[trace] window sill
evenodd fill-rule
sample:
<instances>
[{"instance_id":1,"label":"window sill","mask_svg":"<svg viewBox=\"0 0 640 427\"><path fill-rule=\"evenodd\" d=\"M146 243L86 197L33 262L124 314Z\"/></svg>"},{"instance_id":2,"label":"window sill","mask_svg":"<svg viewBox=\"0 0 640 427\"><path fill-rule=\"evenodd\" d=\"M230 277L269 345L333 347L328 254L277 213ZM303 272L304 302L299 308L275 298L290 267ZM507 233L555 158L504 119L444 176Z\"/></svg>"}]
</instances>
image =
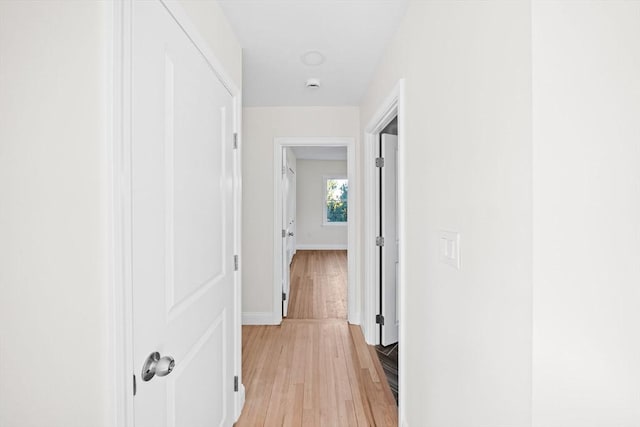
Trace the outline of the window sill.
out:
<instances>
[{"instance_id":1,"label":"window sill","mask_svg":"<svg viewBox=\"0 0 640 427\"><path fill-rule=\"evenodd\" d=\"M335 227L333 226L343 227L348 225L348 222L323 222L322 226L324 226Z\"/></svg>"}]
</instances>

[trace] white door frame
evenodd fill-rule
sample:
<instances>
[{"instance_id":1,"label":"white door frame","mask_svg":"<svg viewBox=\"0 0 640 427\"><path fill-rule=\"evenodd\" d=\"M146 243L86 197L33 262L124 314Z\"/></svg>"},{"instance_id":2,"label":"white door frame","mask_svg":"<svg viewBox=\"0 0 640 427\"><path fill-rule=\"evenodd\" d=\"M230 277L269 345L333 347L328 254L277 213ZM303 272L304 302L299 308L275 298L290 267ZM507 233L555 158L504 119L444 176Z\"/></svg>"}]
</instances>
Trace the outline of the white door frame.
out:
<instances>
[{"instance_id":1,"label":"white door frame","mask_svg":"<svg viewBox=\"0 0 640 427\"><path fill-rule=\"evenodd\" d=\"M399 425L404 425L404 406L403 402L406 391L404 387L406 375L405 366L406 355L402 348L405 341L405 288L406 282L405 278L404 257L406 240L405 223L405 149L406 145L405 134L405 98L404 79L400 79L365 128L363 165L364 187L364 231L363 242L364 246L363 317L362 326L367 344L374 345L380 342L380 331L375 319L379 305L379 260L375 239L376 235L377 213L376 174L375 159L377 155L376 148L379 134L397 115L398 119L398 168L397 172L398 186L398 206L397 219L399 223L399 271L398 292L400 316L399 333Z\"/></svg>"},{"instance_id":2,"label":"white door frame","mask_svg":"<svg viewBox=\"0 0 640 427\"><path fill-rule=\"evenodd\" d=\"M107 115L109 122L106 135L107 147L105 166L107 177L106 187L108 195L106 206L109 233L107 239L109 293L108 298L108 312L109 342L107 358L114 369L109 386L111 412L110 417L112 426L134 427L134 417L133 374L138 376L140 368L133 360L133 343L131 255L131 132L132 128L131 117L132 80L131 76L132 16L133 0L117 0L110 7L106 7L110 26L107 30L108 49L107 98ZM234 214L235 218L234 237L235 252L241 259L241 220L242 192L241 171L242 145L241 130L242 94L177 1L158 0L163 4L212 66L214 72L233 97L234 109L234 133L238 133L238 147L234 154ZM242 263L234 276L234 345L236 353L233 364L235 372L239 377L239 390L235 397L233 419L237 420L242 410L245 396L242 381L241 346L241 303Z\"/></svg>"},{"instance_id":3,"label":"white door frame","mask_svg":"<svg viewBox=\"0 0 640 427\"><path fill-rule=\"evenodd\" d=\"M353 324L360 324L360 318L359 311L356 305L356 277L355 256L356 232L358 213L356 198L358 186L355 165L355 139L348 137L275 137L274 142L274 200L273 252L274 256L273 273L273 305L272 324L280 324L282 320L282 246L283 242L282 235L282 173L282 151L284 147L307 146L341 146L347 148L347 166L348 170L347 177L349 181L348 204L348 216L347 220L348 230L348 284L347 301L348 307L347 320Z\"/></svg>"}]
</instances>

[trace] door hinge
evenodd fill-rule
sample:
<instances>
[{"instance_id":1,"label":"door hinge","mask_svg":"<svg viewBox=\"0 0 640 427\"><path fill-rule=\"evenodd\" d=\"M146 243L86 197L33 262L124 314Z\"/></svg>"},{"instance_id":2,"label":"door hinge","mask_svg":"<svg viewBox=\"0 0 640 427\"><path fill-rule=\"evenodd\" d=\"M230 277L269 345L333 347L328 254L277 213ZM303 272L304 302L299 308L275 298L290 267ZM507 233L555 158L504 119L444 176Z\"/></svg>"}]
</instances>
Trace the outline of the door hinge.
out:
<instances>
[{"instance_id":1,"label":"door hinge","mask_svg":"<svg viewBox=\"0 0 640 427\"><path fill-rule=\"evenodd\" d=\"M137 392L137 386L136 377L134 373L133 378L133 395L135 396Z\"/></svg>"},{"instance_id":2,"label":"door hinge","mask_svg":"<svg viewBox=\"0 0 640 427\"><path fill-rule=\"evenodd\" d=\"M376 246L382 247L383 245L384 247L384 237L380 236L377 236L376 239Z\"/></svg>"},{"instance_id":3,"label":"door hinge","mask_svg":"<svg viewBox=\"0 0 640 427\"><path fill-rule=\"evenodd\" d=\"M286 166L282 166L281 173L284 176L286 173Z\"/></svg>"},{"instance_id":4,"label":"door hinge","mask_svg":"<svg viewBox=\"0 0 640 427\"><path fill-rule=\"evenodd\" d=\"M287 299L287 294L284 292L282 292L282 301L286 301Z\"/></svg>"},{"instance_id":5,"label":"door hinge","mask_svg":"<svg viewBox=\"0 0 640 427\"><path fill-rule=\"evenodd\" d=\"M384 167L384 158L382 157L377 157L375 160L375 166L379 168Z\"/></svg>"},{"instance_id":6,"label":"door hinge","mask_svg":"<svg viewBox=\"0 0 640 427\"><path fill-rule=\"evenodd\" d=\"M380 314L377 314L376 317L376 324L384 325L384 316Z\"/></svg>"},{"instance_id":7,"label":"door hinge","mask_svg":"<svg viewBox=\"0 0 640 427\"><path fill-rule=\"evenodd\" d=\"M238 382L239 380L238 375L234 376L234 392L238 392L239 386Z\"/></svg>"},{"instance_id":8,"label":"door hinge","mask_svg":"<svg viewBox=\"0 0 640 427\"><path fill-rule=\"evenodd\" d=\"M282 229L282 237L285 238L287 234L285 229Z\"/></svg>"},{"instance_id":9,"label":"door hinge","mask_svg":"<svg viewBox=\"0 0 640 427\"><path fill-rule=\"evenodd\" d=\"M238 147L238 133L234 133L233 136L233 149L237 149Z\"/></svg>"},{"instance_id":10,"label":"door hinge","mask_svg":"<svg viewBox=\"0 0 640 427\"><path fill-rule=\"evenodd\" d=\"M239 267L239 259L238 255L234 255L234 271L238 271Z\"/></svg>"}]
</instances>

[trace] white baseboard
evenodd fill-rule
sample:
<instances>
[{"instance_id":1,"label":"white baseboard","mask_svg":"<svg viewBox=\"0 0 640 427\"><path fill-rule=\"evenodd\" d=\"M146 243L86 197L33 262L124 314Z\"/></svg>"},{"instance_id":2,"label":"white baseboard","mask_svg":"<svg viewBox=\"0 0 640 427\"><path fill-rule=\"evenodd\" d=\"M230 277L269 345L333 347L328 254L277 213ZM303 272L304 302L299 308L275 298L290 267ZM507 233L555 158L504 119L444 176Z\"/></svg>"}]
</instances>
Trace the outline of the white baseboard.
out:
<instances>
[{"instance_id":1,"label":"white baseboard","mask_svg":"<svg viewBox=\"0 0 640 427\"><path fill-rule=\"evenodd\" d=\"M347 243L343 244L297 244L296 250L347 250L348 248Z\"/></svg>"},{"instance_id":2,"label":"white baseboard","mask_svg":"<svg viewBox=\"0 0 640 427\"><path fill-rule=\"evenodd\" d=\"M348 316L348 322L351 324L358 325L362 327L361 320L361 316L360 312L357 312L352 315L353 316ZM363 334L364 336L364 332L363 330Z\"/></svg>"},{"instance_id":3,"label":"white baseboard","mask_svg":"<svg viewBox=\"0 0 640 427\"><path fill-rule=\"evenodd\" d=\"M274 314L271 312L243 312L242 315L242 325L274 325Z\"/></svg>"}]
</instances>

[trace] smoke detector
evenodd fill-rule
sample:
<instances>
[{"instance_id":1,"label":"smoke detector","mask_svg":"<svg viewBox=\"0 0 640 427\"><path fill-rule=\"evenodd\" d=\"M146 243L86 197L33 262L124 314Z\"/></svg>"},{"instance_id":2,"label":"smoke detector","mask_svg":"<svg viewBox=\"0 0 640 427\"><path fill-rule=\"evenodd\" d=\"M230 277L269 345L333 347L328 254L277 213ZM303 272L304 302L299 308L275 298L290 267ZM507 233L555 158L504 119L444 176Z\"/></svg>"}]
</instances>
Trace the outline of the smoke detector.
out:
<instances>
[{"instance_id":1,"label":"smoke detector","mask_svg":"<svg viewBox=\"0 0 640 427\"><path fill-rule=\"evenodd\" d=\"M309 78L306 82L306 87L308 88L315 89L320 88L320 83L319 79L313 78Z\"/></svg>"},{"instance_id":2,"label":"smoke detector","mask_svg":"<svg viewBox=\"0 0 640 427\"><path fill-rule=\"evenodd\" d=\"M319 66L325 62L325 56L321 52L317 51L306 51L301 57L302 63L308 66Z\"/></svg>"}]
</instances>

